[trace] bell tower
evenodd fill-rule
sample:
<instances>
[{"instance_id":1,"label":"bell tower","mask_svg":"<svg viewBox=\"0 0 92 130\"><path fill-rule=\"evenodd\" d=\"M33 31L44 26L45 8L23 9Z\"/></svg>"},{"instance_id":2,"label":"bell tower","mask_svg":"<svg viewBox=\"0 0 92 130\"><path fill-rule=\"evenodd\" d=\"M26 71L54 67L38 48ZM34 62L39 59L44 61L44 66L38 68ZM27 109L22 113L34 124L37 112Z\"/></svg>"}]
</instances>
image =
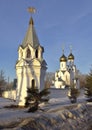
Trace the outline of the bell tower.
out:
<instances>
[{"instance_id":1,"label":"bell tower","mask_svg":"<svg viewBox=\"0 0 92 130\"><path fill-rule=\"evenodd\" d=\"M17 84L17 87L16 92L17 92L16 96L16 100L18 105L23 106L25 105L25 98L27 95L27 90L28 86L30 88L34 87L32 88L38 88L40 90L44 88L44 80L47 67L46 61L45 61L43 57L44 49L40 44L35 30L34 23L32 16L31 17L29 22L29 26L23 41L21 45L19 46L18 51L18 59L16 65ZM31 7L27 9L29 10L28 11L32 13L36 12L35 11L35 8Z\"/></svg>"}]
</instances>

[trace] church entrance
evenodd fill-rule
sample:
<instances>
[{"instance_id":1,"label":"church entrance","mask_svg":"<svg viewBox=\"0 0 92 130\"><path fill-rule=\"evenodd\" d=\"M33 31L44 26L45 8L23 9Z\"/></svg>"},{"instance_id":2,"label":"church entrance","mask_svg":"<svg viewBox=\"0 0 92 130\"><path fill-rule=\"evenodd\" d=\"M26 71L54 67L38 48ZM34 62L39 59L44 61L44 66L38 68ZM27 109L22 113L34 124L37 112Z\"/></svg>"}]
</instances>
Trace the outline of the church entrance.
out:
<instances>
[{"instance_id":1,"label":"church entrance","mask_svg":"<svg viewBox=\"0 0 92 130\"><path fill-rule=\"evenodd\" d=\"M36 80L32 79L32 88L35 88L35 81Z\"/></svg>"}]
</instances>

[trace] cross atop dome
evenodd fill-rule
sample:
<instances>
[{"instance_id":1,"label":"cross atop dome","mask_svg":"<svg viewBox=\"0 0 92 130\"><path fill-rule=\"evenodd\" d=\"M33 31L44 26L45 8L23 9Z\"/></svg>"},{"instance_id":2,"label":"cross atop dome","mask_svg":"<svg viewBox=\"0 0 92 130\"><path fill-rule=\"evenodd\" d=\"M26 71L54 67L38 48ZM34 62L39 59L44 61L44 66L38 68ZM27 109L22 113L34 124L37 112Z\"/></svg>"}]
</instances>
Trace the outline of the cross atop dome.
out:
<instances>
[{"instance_id":1,"label":"cross atop dome","mask_svg":"<svg viewBox=\"0 0 92 130\"><path fill-rule=\"evenodd\" d=\"M64 54L64 43L62 46L62 54Z\"/></svg>"},{"instance_id":2,"label":"cross atop dome","mask_svg":"<svg viewBox=\"0 0 92 130\"><path fill-rule=\"evenodd\" d=\"M72 53L72 45L70 45L70 53Z\"/></svg>"}]
</instances>

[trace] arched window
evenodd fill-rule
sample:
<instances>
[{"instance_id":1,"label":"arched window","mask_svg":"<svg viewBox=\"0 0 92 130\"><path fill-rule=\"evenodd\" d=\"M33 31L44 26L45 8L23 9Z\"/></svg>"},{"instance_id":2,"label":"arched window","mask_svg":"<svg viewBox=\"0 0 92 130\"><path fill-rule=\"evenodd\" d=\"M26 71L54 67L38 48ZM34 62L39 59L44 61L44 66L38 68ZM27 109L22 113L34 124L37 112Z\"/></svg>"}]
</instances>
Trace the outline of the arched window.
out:
<instances>
[{"instance_id":1,"label":"arched window","mask_svg":"<svg viewBox=\"0 0 92 130\"><path fill-rule=\"evenodd\" d=\"M35 81L36 80L32 79L32 88L35 88Z\"/></svg>"},{"instance_id":2,"label":"arched window","mask_svg":"<svg viewBox=\"0 0 92 130\"><path fill-rule=\"evenodd\" d=\"M38 50L36 50L35 55L36 58L38 58Z\"/></svg>"},{"instance_id":3,"label":"arched window","mask_svg":"<svg viewBox=\"0 0 92 130\"><path fill-rule=\"evenodd\" d=\"M27 50L27 56L25 57L30 58L31 56L31 52L29 48Z\"/></svg>"}]
</instances>

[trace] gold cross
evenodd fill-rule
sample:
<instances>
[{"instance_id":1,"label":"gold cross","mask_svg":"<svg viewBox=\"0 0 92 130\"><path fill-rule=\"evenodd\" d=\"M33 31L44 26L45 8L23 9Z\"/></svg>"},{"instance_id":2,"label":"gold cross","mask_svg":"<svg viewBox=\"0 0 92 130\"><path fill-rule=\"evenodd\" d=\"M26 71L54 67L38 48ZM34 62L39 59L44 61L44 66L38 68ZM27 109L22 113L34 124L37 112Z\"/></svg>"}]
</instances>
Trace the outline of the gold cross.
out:
<instances>
[{"instance_id":1,"label":"gold cross","mask_svg":"<svg viewBox=\"0 0 92 130\"><path fill-rule=\"evenodd\" d=\"M72 54L72 45L70 45L70 51Z\"/></svg>"},{"instance_id":2,"label":"gold cross","mask_svg":"<svg viewBox=\"0 0 92 130\"><path fill-rule=\"evenodd\" d=\"M27 11L32 14L33 13L37 12L35 11L37 10L33 7L28 7Z\"/></svg>"},{"instance_id":3,"label":"gold cross","mask_svg":"<svg viewBox=\"0 0 92 130\"><path fill-rule=\"evenodd\" d=\"M62 46L62 52L64 55L64 43Z\"/></svg>"}]
</instances>

